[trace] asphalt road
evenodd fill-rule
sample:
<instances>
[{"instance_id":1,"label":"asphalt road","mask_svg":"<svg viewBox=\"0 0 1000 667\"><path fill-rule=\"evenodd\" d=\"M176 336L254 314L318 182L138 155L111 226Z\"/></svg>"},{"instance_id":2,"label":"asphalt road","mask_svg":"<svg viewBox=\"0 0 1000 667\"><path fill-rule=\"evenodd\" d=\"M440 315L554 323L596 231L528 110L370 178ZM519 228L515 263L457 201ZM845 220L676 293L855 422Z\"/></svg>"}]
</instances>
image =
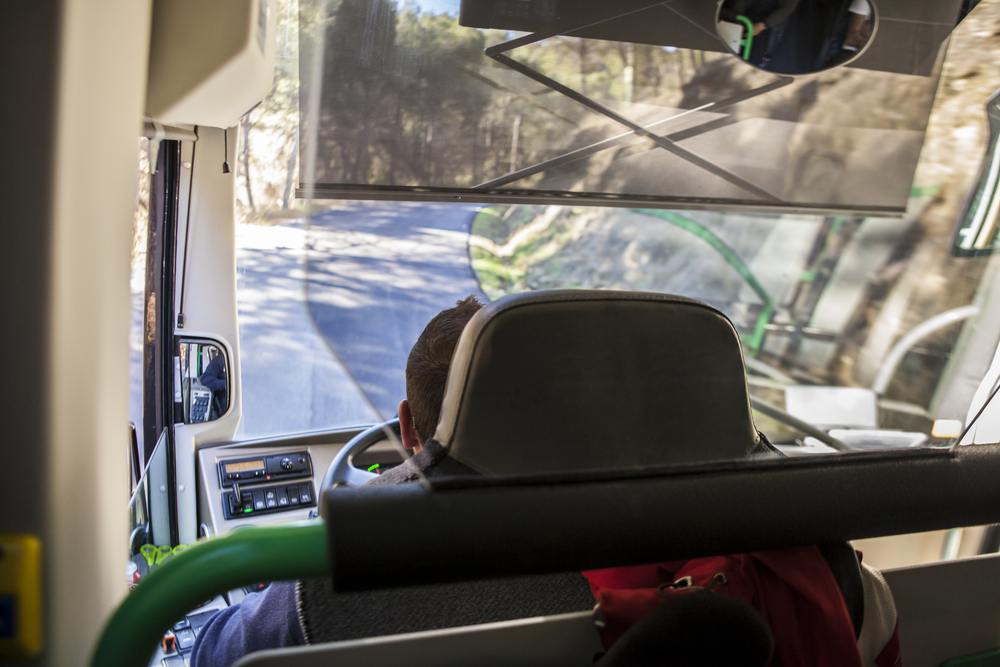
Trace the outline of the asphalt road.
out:
<instances>
[{"instance_id":1,"label":"asphalt road","mask_svg":"<svg viewBox=\"0 0 1000 667\"><path fill-rule=\"evenodd\" d=\"M379 419L357 386L336 359L311 320L305 301L305 258L306 234L304 221L299 220L270 227L240 225L237 232L237 298L240 332L243 415L236 436L237 440L370 423Z\"/></svg>"},{"instance_id":2,"label":"asphalt road","mask_svg":"<svg viewBox=\"0 0 1000 667\"><path fill-rule=\"evenodd\" d=\"M471 293L481 293L467 254L469 226L479 206L396 202L352 202L315 216L309 225L302 219L269 227L240 224L236 240L243 399L243 415L237 440L367 423L393 417L405 392L404 369L410 349L429 319ZM780 299L792 279L774 267L773 257L806 252L816 225L800 220L731 221L702 215L702 223L716 229L751 266L769 292ZM677 249L673 253L683 266L673 271L667 290L709 298L700 292L718 281L718 274L733 274L724 302L752 299L748 289L705 242L663 223ZM140 423L141 388L137 380L141 362L141 297L134 297L130 418Z\"/></svg>"},{"instance_id":3,"label":"asphalt road","mask_svg":"<svg viewBox=\"0 0 1000 667\"><path fill-rule=\"evenodd\" d=\"M271 227L240 225L237 232L237 289L240 331L243 416L236 436L238 440L362 424L393 417L405 392L404 370L408 353L422 329L435 314L471 293L481 293L467 257L467 234L477 206L463 205L358 202L315 216L308 231L304 219ZM133 295L131 348L130 419L141 424L141 295Z\"/></svg>"},{"instance_id":4,"label":"asphalt road","mask_svg":"<svg viewBox=\"0 0 1000 667\"><path fill-rule=\"evenodd\" d=\"M473 292L482 295L467 255L469 226L479 206L393 202L353 202L314 217L308 233L308 308L319 331L384 419L395 416L399 401L405 397L405 365L410 349L431 317Z\"/></svg>"}]
</instances>

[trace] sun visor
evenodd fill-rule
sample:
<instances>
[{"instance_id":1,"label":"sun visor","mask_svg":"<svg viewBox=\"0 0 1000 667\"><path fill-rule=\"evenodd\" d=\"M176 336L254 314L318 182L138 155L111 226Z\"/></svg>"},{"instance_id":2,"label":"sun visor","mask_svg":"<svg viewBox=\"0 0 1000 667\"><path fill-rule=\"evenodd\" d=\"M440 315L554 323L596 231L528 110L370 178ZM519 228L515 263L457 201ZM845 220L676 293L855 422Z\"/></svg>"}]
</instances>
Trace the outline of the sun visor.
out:
<instances>
[{"instance_id":1,"label":"sun visor","mask_svg":"<svg viewBox=\"0 0 1000 667\"><path fill-rule=\"evenodd\" d=\"M146 109L147 116L163 124L197 125L226 128L235 125L241 116L267 96L273 84L275 53L276 0L221 0L210 2L199 0L156 0L153 10Z\"/></svg>"},{"instance_id":2,"label":"sun visor","mask_svg":"<svg viewBox=\"0 0 1000 667\"><path fill-rule=\"evenodd\" d=\"M300 4L301 108L300 197L591 205L783 212L831 212L858 215L900 215L905 211L949 35L958 20L961 0L929 1L875 0L866 3L863 46L850 46L854 0L825 3L823 17L812 3L800 3L785 25L740 58L720 36L723 4L691 0L617 2L542 0L449 0L414 2L395 0L305 2ZM782 58L813 63L819 70L800 76L797 62L782 66Z\"/></svg>"}]
</instances>

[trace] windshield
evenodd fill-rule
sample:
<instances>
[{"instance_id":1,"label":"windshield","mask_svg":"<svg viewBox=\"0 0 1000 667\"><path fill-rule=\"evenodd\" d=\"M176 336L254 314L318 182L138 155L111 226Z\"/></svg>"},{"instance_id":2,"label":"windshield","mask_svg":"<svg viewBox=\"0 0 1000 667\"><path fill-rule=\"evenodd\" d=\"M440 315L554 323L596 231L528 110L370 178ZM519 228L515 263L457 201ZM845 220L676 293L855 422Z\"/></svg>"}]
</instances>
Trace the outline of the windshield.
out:
<instances>
[{"instance_id":1,"label":"windshield","mask_svg":"<svg viewBox=\"0 0 1000 667\"><path fill-rule=\"evenodd\" d=\"M549 77L647 122L691 112L675 130L703 129L674 139L693 142L715 164L776 196L777 203L691 163L673 164L677 156L631 136L612 149L524 176L524 188L566 193L561 201L447 197L448 201L343 201L324 196L420 198L435 188L471 188L621 134L613 121L590 114L577 102L497 64L475 64L485 48L525 34L461 25L458 3L342 2L283 6L287 61L271 98L245 119L238 170L242 223L238 240L244 417L241 438L365 424L393 418L407 392L405 371L411 348L434 315L472 294L485 304L513 294L558 289L652 292L694 298L721 311L734 325L746 367L753 425L785 455L952 446L969 419L969 409L1000 337L993 304L997 259L952 256L950 237L989 140L983 105L1000 82L988 73L989 51L965 23L904 72L879 63L793 79L695 120L699 106L776 82L777 76L751 69L720 51L574 37L549 37L514 55ZM629 196L609 208L575 196L597 192ZM265 153L284 168L267 172ZM402 76L410 87L391 92Z\"/></svg>"}]
</instances>

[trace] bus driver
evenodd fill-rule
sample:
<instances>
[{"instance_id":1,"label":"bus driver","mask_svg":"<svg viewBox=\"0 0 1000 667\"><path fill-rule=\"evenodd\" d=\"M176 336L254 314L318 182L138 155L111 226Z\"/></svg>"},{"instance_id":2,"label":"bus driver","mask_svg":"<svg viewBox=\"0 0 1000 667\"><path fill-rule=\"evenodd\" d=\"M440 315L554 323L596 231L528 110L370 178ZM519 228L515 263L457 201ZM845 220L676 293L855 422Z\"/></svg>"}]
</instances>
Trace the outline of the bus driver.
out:
<instances>
[{"instance_id":1,"label":"bus driver","mask_svg":"<svg viewBox=\"0 0 1000 667\"><path fill-rule=\"evenodd\" d=\"M894 607L885 582L873 569L860 565L851 546L846 543L664 563L562 574L335 595L327 580L278 582L217 614L201 629L188 662L194 667L227 667L246 654L260 650L540 616L592 609L597 597L606 623L602 640L609 649L628 628L661 602L658 585L691 574L731 572L720 591L751 603L763 615L776 640L773 664L785 667L812 665L901 665ZM418 479L418 472L431 477L475 472L446 456L446 450L430 437L438 423L451 359L464 328L481 306L473 294L430 320L409 354L406 369L406 398L399 405L401 440L415 456L371 481L371 485L409 482ZM644 593L652 600L641 604ZM622 605L619 598L633 601Z\"/></svg>"},{"instance_id":2,"label":"bus driver","mask_svg":"<svg viewBox=\"0 0 1000 667\"><path fill-rule=\"evenodd\" d=\"M193 647L190 660L191 667L227 667L246 654L265 649L304 645L324 641L406 632L565 611L591 609L595 603L586 579L578 573L499 583L481 582L438 587L431 595L424 593L413 603L423 607L429 598L440 598L431 610L414 611L406 601L409 591L376 592L369 594L333 595L326 580L311 582L278 582L217 614L203 627ZM430 321L409 353L405 372L407 397L398 405L402 444L414 452L414 456L371 481L369 485L403 483L416 480L419 472L433 476L471 472L445 455L446 451L428 436L432 436L439 418L450 362L463 328L482 306L473 294L440 313ZM309 623L303 605L324 607L323 623ZM470 609L461 602L486 598L494 600L490 610ZM380 595L389 595L393 601L390 610L377 603ZM501 597L507 604L494 604Z\"/></svg>"}]
</instances>

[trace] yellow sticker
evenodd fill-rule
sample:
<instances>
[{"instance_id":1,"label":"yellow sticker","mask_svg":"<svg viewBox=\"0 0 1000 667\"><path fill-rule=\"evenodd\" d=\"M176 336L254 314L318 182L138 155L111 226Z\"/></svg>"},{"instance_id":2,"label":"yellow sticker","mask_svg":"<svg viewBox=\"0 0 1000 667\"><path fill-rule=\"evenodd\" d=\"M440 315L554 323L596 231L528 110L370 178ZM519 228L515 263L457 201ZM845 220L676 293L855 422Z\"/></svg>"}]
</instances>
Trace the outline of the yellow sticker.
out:
<instances>
[{"instance_id":1,"label":"yellow sticker","mask_svg":"<svg viewBox=\"0 0 1000 667\"><path fill-rule=\"evenodd\" d=\"M42 650L42 636L41 543L35 536L24 534L0 534L0 661L23 661L36 657Z\"/></svg>"}]
</instances>

